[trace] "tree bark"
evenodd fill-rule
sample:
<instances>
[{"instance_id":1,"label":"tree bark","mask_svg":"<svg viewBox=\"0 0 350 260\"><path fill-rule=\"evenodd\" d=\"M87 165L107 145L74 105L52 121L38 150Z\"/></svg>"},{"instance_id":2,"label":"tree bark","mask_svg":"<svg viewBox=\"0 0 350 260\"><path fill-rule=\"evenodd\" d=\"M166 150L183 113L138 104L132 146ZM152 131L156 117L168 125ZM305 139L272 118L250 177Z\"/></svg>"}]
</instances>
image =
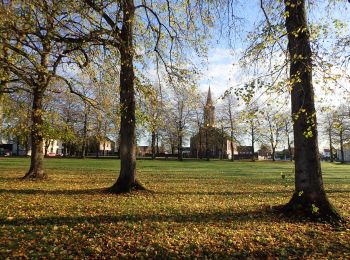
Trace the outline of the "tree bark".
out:
<instances>
[{"instance_id":1,"label":"tree bark","mask_svg":"<svg viewBox=\"0 0 350 260\"><path fill-rule=\"evenodd\" d=\"M0 74L1 72L0 79L0 144L2 143L3 135L3 116L4 110L3 112L4 100L4 93L2 92L6 87L7 89L7 84L6 82L9 78L9 70L7 66L1 66L0 69ZM7 40L7 33L5 32L1 33L3 34L2 44L1 55L3 59L7 59L8 57L8 50L6 47L5 43Z\"/></svg>"},{"instance_id":2,"label":"tree bark","mask_svg":"<svg viewBox=\"0 0 350 260\"><path fill-rule=\"evenodd\" d=\"M330 155L330 162L333 162L333 157L332 142L332 136L331 127L329 130L329 134L328 132L329 136L329 141Z\"/></svg>"},{"instance_id":3,"label":"tree bark","mask_svg":"<svg viewBox=\"0 0 350 260\"><path fill-rule=\"evenodd\" d=\"M159 155L160 154L159 143L159 133L157 132L155 133L156 137L156 155Z\"/></svg>"},{"instance_id":4,"label":"tree bark","mask_svg":"<svg viewBox=\"0 0 350 260\"><path fill-rule=\"evenodd\" d=\"M156 135L155 131L152 131L151 138L151 145L152 159L155 159L156 147L155 148L156 143L155 145L156 141Z\"/></svg>"},{"instance_id":5,"label":"tree bark","mask_svg":"<svg viewBox=\"0 0 350 260\"><path fill-rule=\"evenodd\" d=\"M51 142L50 139L48 139L44 141L44 157L46 157L48 153L48 149L50 145Z\"/></svg>"},{"instance_id":6,"label":"tree bark","mask_svg":"<svg viewBox=\"0 0 350 260\"><path fill-rule=\"evenodd\" d=\"M231 151L231 161L234 162L234 143L233 145L234 137L234 133L231 129L230 141Z\"/></svg>"},{"instance_id":7,"label":"tree bark","mask_svg":"<svg viewBox=\"0 0 350 260\"><path fill-rule=\"evenodd\" d=\"M182 123L180 122L179 130L178 139L178 159L179 161L183 161L182 147L183 143L182 128Z\"/></svg>"},{"instance_id":8,"label":"tree bark","mask_svg":"<svg viewBox=\"0 0 350 260\"><path fill-rule=\"evenodd\" d=\"M292 150L290 142L290 139L288 131L286 131L287 133L287 138L288 148L290 159L291 162L293 159Z\"/></svg>"},{"instance_id":9,"label":"tree bark","mask_svg":"<svg viewBox=\"0 0 350 260\"><path fill-rule=\"evenodd\" d=\"M88 111L84 111L84 119L83 132L83 136L82 151L81 158L85 158L86 154L87 140L87 126L88 116L89 108Z\"/></svg>"},{"instance_id":10,"label":"tree bark","mask_svg":"<svg viewBox=\"0 0 350 260\"><path fill-rule=\"evenodd\" d=\"M3 108L4 96L2 92L1 91L3 87L3 86L0 85L0 144L2 144L3 136L3 126L2 128L3 122Z\"/></svg>"},{"instance_id":11,"label":"tree bark","mask_svg":"<svg viewBox=\"0 0 350 260\"><path fill-rule=\"evenodd\" d=\"M251 137L252 153L252 157L251 159L254 163L255 159L255 150L254 148L255 140L254 125L252 121L251 123Z\"/></svg>"},{"instance_id":12,"label":"tree bark","mask_svg":"<svg viewBox=\"0 0 350 260\"><path fill-rule=\"evenodd\" d=\"M202 143L202 128L203 127L199 126L199 158L201 159L203 158ZM197 153L198 155L198 152ZM198 156L197 157L198 159Z\"/></svg>"},{"instance_id":13,"label":"tree bark","mask_svg":"<svg viewBox=\"0 0 350 260\"><path fill-rule=\"evenodd\" d=\"M288 35L288 48L291 61L290 64L290 73L292 88L291 94L292 112L294 120L293 128L295 147L295 192L288 204L283 207L282 211L288 215L307 217L314 219L335 220L339 220L340 216L328 200L323 185L322 175L318 149L316 113L314 102L314 91L312 83L312 55L310 46L309 33L306 16L305 5L305 0L285 0L286 22L286 27Z\"/></svg>"},{"instance_id":14,"label":"tree bark","mask_svg":"<svg viewBox=\"0 0 350 260\"><path fill-rule=\"evenodd\" d=\"M206 143L205 141L206 151L206 160L208 161L210 160L209 147L208 132L208 126L206 126L205 131L207 132L205 133L206 135L205 139Z\"/></svg>"},{"instance_id":15,"label":"tree bark","mask_svg":"<svg viewBox=\"0 0 350 260\"><path fill-rule=\"evenodd\" d=\"M19 156L20 141L19 137L17 135L16 140L16 155Z\"/></svg>"},{"instance_id":16,"label":"tree bark","mask_svg":"<svg viewBox=\"0 0 350 260\"><path fill-rule=\"evenodd\" d=\"M31 162L29 171L25 175L22 179L43 179L47 178L47 174L44 172L43 165L44 155L43 148L44 150L43 129L43 93L38 87L34 89L33 97L32 112L32 118L31 141L31 147L32 151L31 156Z\"/></svg>"},{"instance_id":17,"label":"tree bark","mask_svg":"<svg viewBox=\"0 0 350 260\"><path fill-rule=\"evenodd\" d=\"M344 144L343 135L343 131L341 128L339 132L340 143L340 147L341 159L341 163L343 164L345 163L344 156Z\"/></svg>"},{"instance_id":18,"label":"tree bark","mask_svg":"<svg viewBox=\"0 0 350 260\"><path fill-rule=\"evenodd\" d=\"M133 42L133 28L134 24L135 8L133 0L122 0L123 17L123 21L121 33L121 44L118 46L119 48L121 62L120 75L120 105L121 109L120 138L120 157L121 163L120 174L115 184L111 188L112 193L122 193L129 192L135 189L145 189L137 180L136 175L136 147L135 102L135 95L134 82L135 78L133 62L134 51Z\"/></svg>"}]
</instances>

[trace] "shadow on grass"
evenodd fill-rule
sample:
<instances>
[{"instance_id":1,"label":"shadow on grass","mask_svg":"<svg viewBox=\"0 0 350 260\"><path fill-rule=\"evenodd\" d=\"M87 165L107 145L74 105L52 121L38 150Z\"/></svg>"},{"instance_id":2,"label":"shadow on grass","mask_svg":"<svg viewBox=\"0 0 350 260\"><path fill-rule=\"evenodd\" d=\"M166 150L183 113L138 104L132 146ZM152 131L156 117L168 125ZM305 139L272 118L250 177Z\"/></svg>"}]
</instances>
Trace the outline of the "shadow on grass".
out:
<instances>
[{"instance_id":1,"label":"shadow on grass","mask_svg":"<svg viewBox=\"0 0 350 260\"><path fill-rule=\"evenodd\" d=\"M5 189L0 189L0 194L15 194L22 195L20 194L27 195L41 195L39 194L48 195L87 195L104 194L108 194L107 190L107 186L106 188L90 189L85 189L65 190L51 190L31 189L13 189L9 190Z\"/></svg>"},{"instance_id":2,"label":"shadow on grass","mask_svg":"<svg viewBox=\"0 0 350 260\"><path fill-rule=\"evenodd\" d=\"M277 191L233 191L235 192L227 191L208 192L204 191L153 191L147 190L139 193L151 195L171 195L206 196L237 196L242 195L261 196L265 194L268 195L283 195L290 194L290 191L285 191L281 190ZM66 190L62 189L58 190L27 189L0 189L0 194L35 195L90 195L107 194L111 194L106 186L106 188L86 189L78 189ZM338 193L350 194L350 189L338 190L329 190L325 192L329 194ZM128 193L124 194L128 196Z\"/></svg>"},{"instance_id":3,"label":"shadow on grass","mask_svg":"<svg viewBox=\"0 0 350 260\"><path fill-rule=\"evenodd\" d=\"M134 223L141 222L164 222L187 223L218 223L224 221L230 222L232 221L247 222L255 219L261 221L270 221L272 218L277 216L277 212L268 209L264 210L241 212L218 211L205 213L199 212L192 212L184 214L183 213L179 214L174 213L172 214L128 214L110 215L64 216L57 216L33 218L16 218L12 219L0 218L0 223L3 225L19 226L26 225L64 225L73 226L82 223L97 225L122 222Z\"/></svg>"}]
</instances>

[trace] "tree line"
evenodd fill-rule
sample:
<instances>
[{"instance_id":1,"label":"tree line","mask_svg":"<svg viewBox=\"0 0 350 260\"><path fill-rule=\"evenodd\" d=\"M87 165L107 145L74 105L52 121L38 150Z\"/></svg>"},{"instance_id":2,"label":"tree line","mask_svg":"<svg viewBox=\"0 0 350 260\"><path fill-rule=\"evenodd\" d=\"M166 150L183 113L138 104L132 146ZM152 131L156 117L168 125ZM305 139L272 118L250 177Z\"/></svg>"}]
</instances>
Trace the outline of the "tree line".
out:
<instances>
[{"instance_id":1,"label":"tree line","mask_svg":"<svg viewBox=\"0 0 350 260\"><path fill-rule=\"evenodd\" d=\"M154 2L126 0L118 1L104 1L84 0L71 2L65 0L53 1L18 0L1 2L0 13L1 52L0 61L1 83L0 87L1 99L7 102L9 94L19 99L18 107L27 96L31 103L31 108L20 116L29 118L32 154L30 168L23 179L38 179L47 177L43 164L43 149L45 137L50 127L45 111L45 100L56 99L60 103L75 106L62 95L67 91L78 96L83 104L80 108L83 115L89 115L94 107L96 133L101 133L106 124L102 121L111 119L118 129L121 166L117 181L109 190L114 193L127 192L136 189L144 189L136 177L136 139L137 99L145 100L150 91L144 73L146 67L156 68L158 73L166 72L167 81L174 87L173 96L179 96L173 105L178 113L170 115L176 122L178 145L181 149L184 129L188 121L188 111L186 107L192 95L183 95L185 89L191 92L191 76L196 74L185 64L190 61L189 48L195 53L205 50L204 39L213 23L216 14L225 12L231 23L235 17L230 9L236 2L216 1L164 1ZM261 28L250 36L252 43L246 53L247 61L251 58L263 60L271 59L277 49L283 57L283 66L272 70L270 84L278 95L281 87L286 86L291 98L291 116L293 124L293 138L295 153L295 192L291 200L282 210L286 213L318 216L327 219L340 219L339 215L328 200L324 190L319 156L313 73L316 67L312 61L323 62L324 74L330 65L319 58L313 48L314 38L324 37L310 29L307 18L307 8L312 8L303 0L261 1L260 5L265 18L260 24ZM265 113L270 133L269 140L273 151L281 131L273 124L274 114L269 112ZM255 138L254 108L248 114L252 144ZM118 118L111 116L98 105L104 102L111 103L107 107L119 111ZM70 110L64 119L70 124L75 124ZM287 71L285 83L277 82L282 71ZM157 107L153 107L149 119L157 120ZM338 45L346 47L347 38L339 37ZM77 71L83 75L88 75L88 80L76 78ZM252 96L248 85L245 97L249 100ZM83 136L87 135L87 125L83 130ZM162 98L152 103L164 102ZM151 125L151 131L156 132ZM72 130L67 127L67 133Z\"/></svg>"}]
</instances>

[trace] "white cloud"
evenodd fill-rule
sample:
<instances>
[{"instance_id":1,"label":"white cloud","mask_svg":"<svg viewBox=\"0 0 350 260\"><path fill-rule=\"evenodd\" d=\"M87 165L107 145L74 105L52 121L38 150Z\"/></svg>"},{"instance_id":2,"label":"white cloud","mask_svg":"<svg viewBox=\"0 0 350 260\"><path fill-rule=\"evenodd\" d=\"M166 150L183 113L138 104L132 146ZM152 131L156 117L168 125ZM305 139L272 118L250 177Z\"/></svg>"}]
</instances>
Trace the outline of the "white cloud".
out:
<instances>
[{"instance_id":1,"label":"white cloud","mask_svg":"<svg viewBox=\"0 0 350 260\"><path fill-rule=\"evenodd\" d=\"M233 51L231 49L219 48L215 48L209 53L208 57L208 61L207 68L204 68L202 72L203 75L199 87L201 91L208 91L209 84L215 97L221 96L226 90L235 85L239 85L241 83L239 80L241 72L239 67L233 64L237 63L238 55L234 55Z\"/></svg>"}]
</instances>

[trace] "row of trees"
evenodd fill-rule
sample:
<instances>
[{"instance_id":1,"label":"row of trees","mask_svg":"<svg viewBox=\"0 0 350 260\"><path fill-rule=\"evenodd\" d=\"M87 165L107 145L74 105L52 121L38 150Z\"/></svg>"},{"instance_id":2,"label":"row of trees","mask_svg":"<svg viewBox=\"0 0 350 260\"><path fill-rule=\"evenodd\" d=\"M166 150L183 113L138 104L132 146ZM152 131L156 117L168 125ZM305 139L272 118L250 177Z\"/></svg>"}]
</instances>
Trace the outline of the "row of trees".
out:
<instances>
[{"instance_id":1,"label":"row of trees","mask_svg":"<svg viewBox=\"0 0 350 260\"><path fill-rule=\"evenodd\" d=\"M329 146L330 156L330 160L332 163L336 154L336 148L334 147L339 147L340 153L340 161L344 164L344 144L345 144L350 142L350 107L346 104L342 104L337 107L333 108L325 108L324 116L321 121L321 127L323 135L327 138Z\"/></svg>"},{"instance_id":2,"label":"row of trees","mask_svg":"<svg viewBox=\"0 0 350 260\"><path fill-rule=\"evenodd\" d=\"M166 72L168 82L174 86L174 93L180 97L172 107L176 107L177 114L173 116L176 123L178 145L181 149L184 129L188 122L186 104L190 103L183 94L183 89L190 91L187 85L189 81L188 64L185 57L190 53L189 48L200 53L203 49L203 40L213 20L217 10L228 15L228 22L232 21L232 7L236 2L206 1L141 2L136 4L133 0L111 1L107 0L101 1L88 0L74 1L61 0L57 1L18 0L14 1L2 1L0 9L0 30L1 40L0 69L1 75L0 98L4 99L3 93L15 93L22 97L29 93L32 104L30 111L31 117L30 129L32 145L31 166L24 178L43 178L47 177L43 167L43 149L46 129L44 100L48 96L63 92L64 87L81 98L85 106L85 112L89 115L89 107L96 107L96 129L102 129L102 116L98 111L100 102L93 99L99 97L98 92L91 96L84 92L84 88L76 76L77 71L84 72L95 85L98 81L103 87L107 79L98 72L103 64L117 64L116 71L109 72L109 78L118 79L119 136L121 165L120 173L116 182L110 190L115 193L124 192L143 188L136 178L136 140L137 98L145 99L142 94L150 92L146 86L144 76L145 68L150 67ZM313 83L314 54L311 44L315 37L309 30L305 0L265 1L261 0L260 5L265 17L258 30L251 38L252 43L247 52L247 57L260 61L273 58L277 46L283 57L284 66L273 71L270 81L278 96L281 87L287 85L291 98L295 155L295 192L290 202L283 208L284 212L300 213L313 216L316 204L318 217L339 219L339 215L329 202L324 190L318 150L318 136ZM277 135L272 122L274 114L269 112L266 116L269 125L271 146L276 146ZM285 67L287 72L285 84L274 84ZM251 116L250 124L252 130L256 124ZM251 130L252 140L255 141L255 132ZM86 133L87 127L83 128L83 137ZM250 114L254 116L255 109Z\"/></svg>"}]
</instances>

